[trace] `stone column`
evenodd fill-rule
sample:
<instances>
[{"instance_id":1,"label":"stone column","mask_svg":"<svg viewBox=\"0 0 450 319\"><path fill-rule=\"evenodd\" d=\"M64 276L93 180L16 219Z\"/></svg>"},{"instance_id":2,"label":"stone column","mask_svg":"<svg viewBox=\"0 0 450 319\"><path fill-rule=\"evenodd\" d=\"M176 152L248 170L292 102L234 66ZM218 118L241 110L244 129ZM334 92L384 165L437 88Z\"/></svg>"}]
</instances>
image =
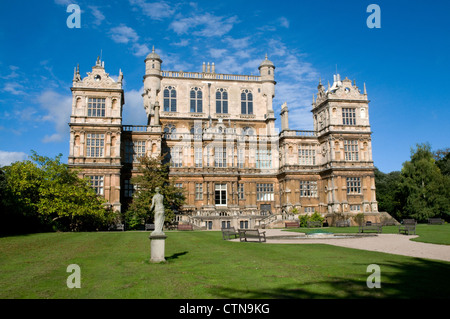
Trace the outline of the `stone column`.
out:
<instances>
[{"instance_id":1,"label":"stone column","mask_svg":"<svg viewBox=\"0 0 450 319\"><path fill-rule=\"evenodd\" d=\"M157 263L166 262L165 257L165 239L168 237L164 234L158 234L152 235L152 233L149 237L149 238L151 242L151 257L150 262L155 263Z\"/></svg>"}]
</instances>

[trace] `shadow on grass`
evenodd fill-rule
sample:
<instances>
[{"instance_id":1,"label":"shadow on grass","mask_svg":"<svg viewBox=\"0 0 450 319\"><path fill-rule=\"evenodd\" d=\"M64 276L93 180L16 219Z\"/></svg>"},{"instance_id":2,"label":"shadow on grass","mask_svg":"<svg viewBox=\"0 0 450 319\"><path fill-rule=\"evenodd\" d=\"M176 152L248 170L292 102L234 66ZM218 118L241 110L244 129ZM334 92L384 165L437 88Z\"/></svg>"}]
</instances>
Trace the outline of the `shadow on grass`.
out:
<instances>
[{"instance_id":1,"label":"shadow on grass","mask_svg":"<svg viewBox=\"0 0 450 319\"><path fill-rule=\"evenodd\" d=\"M185 255L189 252L188 251L184 251L180 253L176 253L170 256L166 257L165 256L166 261L171 261L176 259L180 257L181 256Z\"/></svg>"},{"instance_id":2,"label":"shadow on grass","mask_svg":"<svg viewBox=\"0 0 450 319\"><path fill-rule=\"evenodd\" d=\"M332 277L325 281L311 281L300 284L292 284L276 287L271 284L268 288L252 288L255 283L248 283L246 288L237 288L222 286L213 286L209 292L218 298L235 299L358 299L371 298L408 299L412 298L435 299L450 299L450 264L423 259L416 259L415 262L391 262L379 264L381 272L381 288L368 288L366 281L371 272L363 273L356 278ZM257 283L260 287L264 287L264 284ZM301 281L301 272L298 277ZM365 270L367 265L362 265Z\"/></svg>"}]
</instances>

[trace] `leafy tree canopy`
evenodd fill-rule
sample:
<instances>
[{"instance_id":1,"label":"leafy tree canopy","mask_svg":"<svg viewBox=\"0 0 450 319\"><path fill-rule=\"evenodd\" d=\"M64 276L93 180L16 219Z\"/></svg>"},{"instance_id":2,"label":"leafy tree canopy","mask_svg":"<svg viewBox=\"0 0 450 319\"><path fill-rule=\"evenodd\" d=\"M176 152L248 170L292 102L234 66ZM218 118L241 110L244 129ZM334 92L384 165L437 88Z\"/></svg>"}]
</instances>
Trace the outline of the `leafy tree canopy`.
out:
<instances>
[{"instance_id":1,"label":"leafy tree canopy","mask_svg":"<svg viewBox=\"0 0 450 319\"><path fill-rule=\"evenodd\" d=\"M24 217L35 222L34 227L46 230L74 231L79 230L95 230L112 222L115 214L104 208L105 200L97 195L88 181L79 178L76 171L69 168L67 164L61 163L60 159L63 154L59 154L54 159L39 155L33 151L30 159L12 164L3 168L4 174L3 192L5 195L2 200L3 209L2 213L7 220L20 222ZM20 224L15 226L20 228Z\"/></svg>"},{"instance_id":2,"label":"leafy tree canopy","mask_svg":"<svg viewBox=\"0 0 450 319\"><path fill-rule=\"evenodd\" d=\"M126 217L129 227L134 228L146 222L151 223L154 217L154 212L150 210L153 196L154 196L156 187L160 187L160 193L164 196L165 218L165 222L171 222L179 209L185 202L185 196L182 189L175 186L175 179L169 177L169 163L163 163L164 156L150 157L139 157L138 175L132 178L131 183L136 186L136 191L133 195L133 199L127 212Z\"/></svg>"}]
</instances>

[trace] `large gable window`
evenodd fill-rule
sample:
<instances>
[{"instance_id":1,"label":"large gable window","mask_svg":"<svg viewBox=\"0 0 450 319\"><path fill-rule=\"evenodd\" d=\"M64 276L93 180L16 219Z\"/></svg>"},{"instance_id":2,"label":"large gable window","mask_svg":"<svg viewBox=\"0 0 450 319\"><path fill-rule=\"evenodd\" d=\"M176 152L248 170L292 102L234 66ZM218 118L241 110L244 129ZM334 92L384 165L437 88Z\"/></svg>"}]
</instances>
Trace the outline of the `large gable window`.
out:
<instances>
[{"instance_id":1,"label":"large gable window","mask_svg":"<svg viewBox=\"0 0 450 319\"><path fill-rule=\"evenodd\" d=\"M105 98L89 98L88 101L87 117L105 117Z\"/></svg>"},{"instance_id":2,"label":"large gable window","mask_svg":"<svg viewBox=\"0 0 450 319\"><path fill-rule=\"evenodd\" d=\"M193 113L202 113L203 109L202 108L202 92L201 88L195 87L191 89L190 94L190 112Z\"/></svg>"},{"instance_id":3,"label":"large gable window","mask_svg":"<svg viewBox=\"0 0 450 319\"><path fill-rule=\"evenodd\" d=\"M253 114L253 96L251 91L247 89L241 91L241 114Z\"/></svg>"},{"instance_id":4,"label":"large gable window","mask_svg":"<svg viewBox=\"0 0 450 319\"><path fill-rule=\"evenodd\" d=\"M219 114L224 114L228 113L228 93L226 90L226 89L221 88L216 91L216 113Z\"/></svg>"},{"instance_id":5,"label":"large gable window","mask_svg":"<svg viewBox=\"0 0 450 319\"><path fill-rule=\"evenodd\" d=\"M164 111L167 112L175 112L177 111L177 107L176 98L177 97L175 88L171 86L167 86L164 90Z\"/></svg>"}]
</instances>

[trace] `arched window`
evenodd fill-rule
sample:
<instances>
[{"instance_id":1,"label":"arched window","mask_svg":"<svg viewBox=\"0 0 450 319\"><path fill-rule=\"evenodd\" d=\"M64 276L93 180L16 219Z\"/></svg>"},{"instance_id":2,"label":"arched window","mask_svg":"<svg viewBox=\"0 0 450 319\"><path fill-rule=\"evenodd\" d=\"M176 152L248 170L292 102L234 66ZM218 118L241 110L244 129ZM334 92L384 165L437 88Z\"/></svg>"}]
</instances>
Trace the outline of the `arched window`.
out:
<instances>
[{"instance_id":1,"label":"arched window","mask_svg":"<svg viewBox=\"0 0 450 319\"><path fill-rule=\"evenodd\" d=\"M253 128L249 127L244 127L242 130L242 135L246 135L250 136L254 135L255 132Z\"/></svg>"},{"instance_id":2,"label":"arched window","mask_svg":"<svg viewBox=\"0 0 450 319\"><path fill-rule=\"evenodd\" d=\"M246 89L241 91L241 114L253 114L253 98L252 93L250 90Z\"/></svg>"},{"instance_id":3,"label":"arched window","mask_svg":"<svg viewBox=\"0 0 450 319\"><path fill-rule=\"evenodd\" d=\"M167 124L164 128L164 132L165 138L169 139L169 138L173 137L173 135L171 135L176 133L176 129L175 125L171 124Z\"/></svg>"},{"instance_id":4,"label":"arched window","mask_svg":"<svg viewBox=\"0 0 450 319\"><path fill-rule=\"evenodd\" d=\"M169 86L164 89L164 111L167 112L175 112L177 111L176 100L176 90L174 87L170 86Z\"/></svg>"},{"instance_id":5,"label":"arched window","mask_svg":"<svg viewBox=\"0 0 450 319\"><path fill-rule=\"evenodd\" d=\"M226 90L226 89L221 88L216 91L216 113L220 114L221 113L228 113L228 93Z\"/></svg>"},{"instance_id":6,"label":"arched window","mask_svg":"<svg viewBox=\"0 0 450 319\"><path fill-rule=\"evenodd\" d=\"M190 94L190 112L193 113L202 113L202 92L201 88L195 87L191 89Z\"/></svg>"}]
</instances>

